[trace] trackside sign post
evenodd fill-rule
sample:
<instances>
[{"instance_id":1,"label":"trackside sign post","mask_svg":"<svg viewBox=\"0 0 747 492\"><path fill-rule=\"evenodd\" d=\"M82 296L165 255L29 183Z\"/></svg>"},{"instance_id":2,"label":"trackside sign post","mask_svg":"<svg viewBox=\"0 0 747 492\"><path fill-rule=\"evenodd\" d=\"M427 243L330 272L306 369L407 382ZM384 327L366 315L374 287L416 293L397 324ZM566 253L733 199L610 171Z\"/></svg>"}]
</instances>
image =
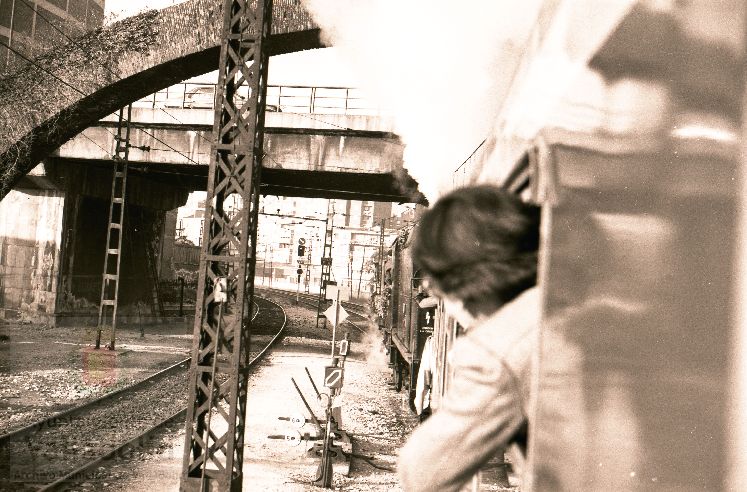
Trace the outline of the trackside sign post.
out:
<instances>
[{"instance_id":1,"label":"trackside sign post","mask_svg":"<svg viewBox=\"0 0 747 492\"><path fill-rule=\"evenodd\" d=\"M323 313L327 319L329 319L333 327L331 356L335 357L336 330L339 325L347 319L348 313L340 306L339 299L339 290L336 290L336 298L331 306Z\"/></svg>"},{"instance_id":2,"label":"trackside sign post","mask_svg":"<svg viewBox=\"0 0 747 492\"><path fill-rule=\"evenodd\" d=\"M343 367L329 367L325 367L324 386L329 388L338 389L342 387L343 379Z\"/></svg>"}]
</instances>

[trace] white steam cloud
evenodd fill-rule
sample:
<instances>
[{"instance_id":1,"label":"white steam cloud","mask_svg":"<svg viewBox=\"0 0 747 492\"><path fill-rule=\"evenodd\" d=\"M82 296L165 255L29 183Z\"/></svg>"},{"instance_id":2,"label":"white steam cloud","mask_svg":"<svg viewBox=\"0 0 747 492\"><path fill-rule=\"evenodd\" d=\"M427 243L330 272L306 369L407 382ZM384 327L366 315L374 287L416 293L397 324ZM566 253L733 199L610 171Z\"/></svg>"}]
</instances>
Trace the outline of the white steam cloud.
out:
<instances>
[{"instance_id":1,"label":"white steam cloud","mask_svg":"<svg viewBox=\"0 0 747 492\"><path fill-rule=\"evenodd\" d=\"M406 143L405 165L409 172L419 183L421 192L432 200L451 187L451 174L490 132L523 53L539 11L541 0L464 0L460 2L409 0L304 0L304 4L322 29L325 41L339 49L342 58L361 82L361 87L384 108L394 114L398 132Z\"/></svg>"}]
</instances>

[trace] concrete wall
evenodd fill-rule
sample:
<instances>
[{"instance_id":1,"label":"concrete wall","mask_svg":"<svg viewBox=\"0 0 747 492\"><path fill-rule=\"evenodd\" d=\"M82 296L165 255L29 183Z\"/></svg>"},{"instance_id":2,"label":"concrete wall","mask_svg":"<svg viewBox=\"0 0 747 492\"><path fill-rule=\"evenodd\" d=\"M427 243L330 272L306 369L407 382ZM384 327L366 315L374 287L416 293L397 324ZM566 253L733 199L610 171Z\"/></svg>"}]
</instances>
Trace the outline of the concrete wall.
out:
<instances>
[{"instance_id":1,"label":"concrete wall","mask_svg":"<svg viewBox=\"0 0 747 492\"><path fill-rule=\"evenodd\" d=\"M174 257L176 227L177 223L177 215L178 209L176 209L165 212L163 228L161 236L161 247L159 255L159 276L160 280L174 280L173 269L169 260Z\"/></svg>"},{"instance_id":2,"label":"concrete wall","mask_svg":"<svg viewBox=\"0 0 747 492\"><path fill-rule=\"evenodd\" d=\"M92 166L63 166L62 172L54 172L54 163L48 162L25 178L23 187L15 189L0 202L0 318L4 316L57 324L96 324L98 310L111 188L111 169ZM167 264L167 272L171 274L170 262L160 260L172 256L176 213L167 220L167 211L184 203L188 193L172 183L155 182L146 176L134 174L128 177L127 202L121 260L118 320L123 323L143 321L155 315L153 291L155 278L147 259L146 251L151 250L155 269L161 270L161 263Z\"/></svg>"},{"instance_id":3,"label":"concrete wall","mask_svg":"<svg viewBox=\"0 0 747 492\"><path fill-rule=\"evenodd\" d=\"M67 209L66 230L67 240L63 250L64 262L60 272L63 281L56 313L56 324L96 324L100 298L109 209L108 199L82 195L76 196L77 204L73 203L72 195ZM121 253L118 312L117 318L119 323L138 322L154 315L153 298L153 273L149 268L146 251L150 249L155 260L154 266L158 268L162 244L166 211L129 204L125 209L124 230Z\"/></svg>"},{"instance_id":4,"label":"concrete wall","mask_svg":"<svg viewBox=\"0 0 747 492\"><path fill-rule=\"evenodd\" d=\"M54 314L56 299L62 227L62 219L64 200L64 192L53 190L12 190L0 203L0 314L9 317L19 316L34 319Z\"/></svg>"}]
</instances>

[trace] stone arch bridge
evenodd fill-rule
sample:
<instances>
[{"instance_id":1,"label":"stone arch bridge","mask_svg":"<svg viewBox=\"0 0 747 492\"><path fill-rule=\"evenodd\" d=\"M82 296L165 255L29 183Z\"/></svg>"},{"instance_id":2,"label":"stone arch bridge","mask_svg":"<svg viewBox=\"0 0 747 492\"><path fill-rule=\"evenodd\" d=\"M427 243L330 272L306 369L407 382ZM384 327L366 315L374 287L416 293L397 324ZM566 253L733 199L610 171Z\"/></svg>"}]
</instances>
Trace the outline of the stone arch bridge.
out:
<instances>
[{"instance_id":1,"label":"stone arch bridge","mask_svg":"<svg viewBox=\"0 0 747 492\"><path fill-rule=\"evenodd\" d=\"M95 301L94 297L84 295L86 279L100 279L107 208L104 199L87 188L108 180L66 178L64 188L36 188L24 193L9 193L35 166L63 144L123 106L183 80L218 68L223 13L221 0L190 0L179 5L156 11L149 11L88 33L74 42L51 51L0 80L0 201L0 237L0 311L17 311L54 319L78 314L80 301ZM128 205L132 210L124 235L131 238L129 261L124 254L122 271L127 275L158 280L141 258L166 235L166 214L187 190L175 190L173 198L162 192L153 193L145 178L136 183L135 175L128 185ZM271 55L323 47L319 30L297 0L275 0L273 30L270 40ZM144 290L134 282L128 290L134 293ZM153 206L153 196L169 203ZM150 233L129 234L136 229ZM123 281L123 293L129 292Z\"/></svg>"},{"instance_id":2,"label":"stone arch bridge","mask_svg":"<svg viewBox=\"0 0 747 492\"><path fill-rule=\"evenodd\" d=\"M223 15L221 0L192 0L161 10L151 10L91 32L69 44L46 53L18 71L0 80L0 199L41 160L59 146L106 115L131 102L182 80L217 69ZM273 34L270 40L271 55L323 47L319 30L297 0L275 0Z\"/></svg>"}]
</instances>

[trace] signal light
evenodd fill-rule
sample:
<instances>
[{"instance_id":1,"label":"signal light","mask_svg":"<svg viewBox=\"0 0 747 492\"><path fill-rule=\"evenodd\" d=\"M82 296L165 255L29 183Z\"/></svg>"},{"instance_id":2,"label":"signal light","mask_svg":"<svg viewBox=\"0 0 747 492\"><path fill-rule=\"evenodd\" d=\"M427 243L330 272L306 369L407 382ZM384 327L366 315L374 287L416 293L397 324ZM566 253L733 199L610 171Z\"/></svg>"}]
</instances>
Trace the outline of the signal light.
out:
<instances>
[{"instance_id":1,"label":"signal light","mask_svg":"<svg viewBox=\"0 0 747 492\"><path fill-rule=\"evenodd\" d=\"M299 243L297 252L299 257L301 257L305 255L305 245Z\"/></svg>"}]
</instances>

